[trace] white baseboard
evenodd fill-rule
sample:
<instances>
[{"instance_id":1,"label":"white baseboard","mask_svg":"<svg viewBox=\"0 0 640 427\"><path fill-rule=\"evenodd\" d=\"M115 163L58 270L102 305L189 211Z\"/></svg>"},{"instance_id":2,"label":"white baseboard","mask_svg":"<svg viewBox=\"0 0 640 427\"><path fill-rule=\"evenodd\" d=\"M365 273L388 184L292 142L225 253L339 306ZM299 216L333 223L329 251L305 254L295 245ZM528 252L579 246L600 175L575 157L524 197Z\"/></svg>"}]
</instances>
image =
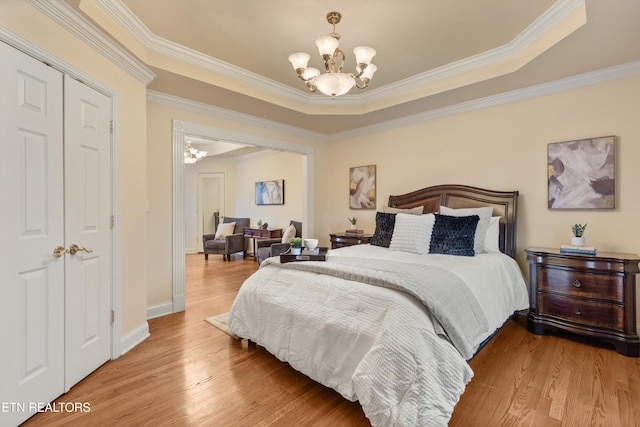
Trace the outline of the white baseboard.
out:
<instances>
[{"instance_id":1,"label":"white baseboard","mask_svg":"<svg viewBox=\"0 0 640 427\"><path fill-rule=\"evenodd\" d=\"M121 352L121 356L125 354L143 341L150 336L148 322L145 322L135 329L125 337L121 339L120 346Z\"/></svg>"},{"instance_id":2,"label":"white baseboard","mask_svg":"<svg viewBox=\"0 0 640 427\"><path fill-rule=\"evenodd\" d=\"M185 253L188 254L193 254L198 253L198 250L195 248L185 248Z\"/></svg>"},{"instance_id":3,"label":"white baseboard","mask_svg":"<svg viewBox=\"0 0 640 427\"><path fill-rule=\"evenodd\" d=\"M171 301L164 303L149 307L147 307L147 320L159 317L173 313L173 305Z\"/></svg>"}]
</instances>

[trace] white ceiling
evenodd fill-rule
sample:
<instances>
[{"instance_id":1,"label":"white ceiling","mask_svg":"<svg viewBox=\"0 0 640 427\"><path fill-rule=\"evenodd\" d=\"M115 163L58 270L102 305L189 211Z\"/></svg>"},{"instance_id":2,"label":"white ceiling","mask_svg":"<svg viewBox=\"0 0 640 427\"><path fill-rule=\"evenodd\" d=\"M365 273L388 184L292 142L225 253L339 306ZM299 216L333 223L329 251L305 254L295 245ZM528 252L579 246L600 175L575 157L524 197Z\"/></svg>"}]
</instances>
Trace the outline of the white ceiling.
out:
<instances>
[{"instance_id":1,"label":"white ceiling","mask_svg":"<svg viewBox=\"0 0 640 427\"><path fill-rule=\"evenodd\" d=\"M634 0L304 0L65 0L73 7L145 63L158 76L148 85L151 90L242 113L325 135L330 135L591 72L640 60L640 0ZM368 88L334 99L321 94L310 94L287 60L288 54L304 50L312 56L309 66L323 68L313 41L332 30L325 17L332 10L342 12L342 20L335 30L342 35L340 45L347 57L345 71L354 71L353 46L369 45L378 51L373 61L379 68Z\"/></svg>"}]
</instances>

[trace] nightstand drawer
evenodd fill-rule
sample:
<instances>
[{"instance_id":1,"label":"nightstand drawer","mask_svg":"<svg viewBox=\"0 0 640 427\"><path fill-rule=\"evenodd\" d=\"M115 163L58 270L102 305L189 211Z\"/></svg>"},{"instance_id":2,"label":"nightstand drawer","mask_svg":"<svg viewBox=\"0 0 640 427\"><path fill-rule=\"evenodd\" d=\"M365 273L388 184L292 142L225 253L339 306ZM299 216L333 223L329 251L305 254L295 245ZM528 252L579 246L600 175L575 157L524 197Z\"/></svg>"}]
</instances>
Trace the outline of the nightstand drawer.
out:
<instances>
[{"instance_id":1,"label":"nightstand drawer","mask_svg":"<svg viewBox=\"0 0 640 427\"><path fill-rule=\"evenodd\" d=\"M575 298L538 293L538 315L552 316L584 325L619 330L624 331L624 306L622 305L591 301Z\"/></svg>"},{"instance_id":2,"label":"nightstand drawer","mask_svg":"<svg viewBox=\"0 0 640 427\"><path fill-rule=\"evenodd\" d=\"M624 291L624 277L607 274L598 274L566 270L555 268L544 268L539 271L538 278L538 289L542 291L550 291L575 296L603 299L620 302L624 300L623 289Z\"/></svg>"}]
</instances>

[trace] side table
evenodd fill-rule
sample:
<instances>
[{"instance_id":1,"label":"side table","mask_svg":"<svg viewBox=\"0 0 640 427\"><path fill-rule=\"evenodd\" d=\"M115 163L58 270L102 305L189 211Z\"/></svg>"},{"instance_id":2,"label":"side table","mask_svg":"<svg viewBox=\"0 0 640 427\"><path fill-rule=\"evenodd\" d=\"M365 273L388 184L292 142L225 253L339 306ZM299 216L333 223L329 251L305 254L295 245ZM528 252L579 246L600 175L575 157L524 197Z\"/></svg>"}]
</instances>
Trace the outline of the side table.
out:
<instances>
[{"instance_id":1,"label":"side table","mask_svg":"<svg viewBox=\"0 0 640 427\"><path fill-rule=\"evenodd\" d=\"M368 234L354 235L343 232L339 233L330 233L331 248L334 249L349 246L361 244L368 244L373 234Z\"/></svg>"}]
</instances>

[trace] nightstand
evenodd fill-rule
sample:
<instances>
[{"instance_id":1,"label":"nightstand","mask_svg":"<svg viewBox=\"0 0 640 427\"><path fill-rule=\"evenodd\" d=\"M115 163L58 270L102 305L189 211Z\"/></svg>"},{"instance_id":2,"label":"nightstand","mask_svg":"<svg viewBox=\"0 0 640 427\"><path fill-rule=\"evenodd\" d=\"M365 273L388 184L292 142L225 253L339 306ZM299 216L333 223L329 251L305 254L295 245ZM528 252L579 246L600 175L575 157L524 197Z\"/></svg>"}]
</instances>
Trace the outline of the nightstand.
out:
<instances>
[{"instance_id":1,"label":"nightstand","mask_svg":"<svg viewBox=\"0 0 640 427\"><path fill-rule=\"evenodd\" d=\"M349 246L361 244L368 244L372 236L371 234L352 235L342 232L344 233L330 233L331 247L333 249Z\"/></svg>"},{"instance_id":2,"label":"nightstand","mask_svg":"<svg viewBox=\"0 0 640 427\"><path fill-rule=\"evenodd\" d=\"M548 330L561 330L592 337L612 343L618 352L627 356L636 357L640 356L640 340L636 330L636 275L639 271L640 256L633 254L600 252L596 255L588 255L560 253L559 249L531 247L526 249L529 267L530 307L527 319L529 332L541 335Z\"/></svg>"}]
</instances>

